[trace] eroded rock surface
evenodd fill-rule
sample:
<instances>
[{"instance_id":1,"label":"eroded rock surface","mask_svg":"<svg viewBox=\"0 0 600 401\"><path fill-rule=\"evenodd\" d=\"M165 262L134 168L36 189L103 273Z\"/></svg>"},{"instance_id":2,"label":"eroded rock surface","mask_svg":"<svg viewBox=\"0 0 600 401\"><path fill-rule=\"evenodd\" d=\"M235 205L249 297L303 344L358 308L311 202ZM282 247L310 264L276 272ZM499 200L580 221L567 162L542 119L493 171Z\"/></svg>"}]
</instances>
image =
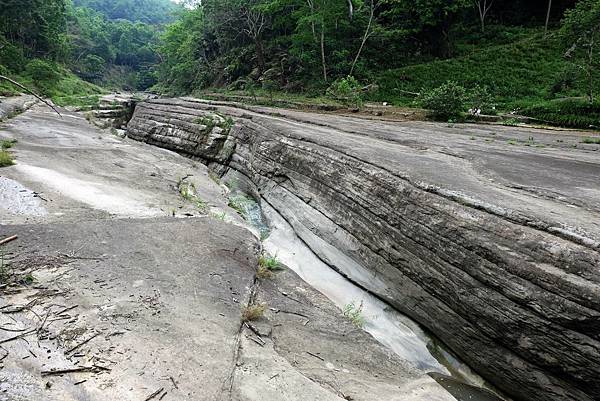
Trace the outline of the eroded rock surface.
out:
<instances>
[{"instance_id":1,"label":"eroded rock surface","mask_svg":"<svg viewBox=\"0 0 600 401\"><path fill-rule=\"evenodd\" d=\"M261 201L278 211L322 260L431 330L484 377L510 395L521 400L600 400L600 167L598 145L581 145L581 133L570 131L549 131L512 127L464 125L453 127L442 124L414 122L392 123L186 99L158 99L139 104L127 129L130 137L202 160L218 172L236 170L257 187ZM343 263L349 258L364 270Z\"/></svg>"},{"instance_id":2,"label":"eroded rock surface","mask_svg":"<svg viewBox=\"0 0 600 401\"><path fill-rule=\"evenodd\" d=\"M487 400L491 393L479 390L461 398L416 363L402 359L344 318L339 308L287 269L269 279L257 280L256 272L261 243L229 206L222 190L205 166L173 152L112 135L89 124L82 114L62 110L62 119L40 105L0 125L0 139L17 139L12 151L17 164L0 170L0 240L17 234L18 239L1 247L0 292L0 401L77 400L211 400L277 401L286 400L428 401ZM220 139L233 128L232 120L217 116L201 121L212 128L214 150L225 153ZM265 306L264 315L245 325L241 313L246 303ZM483 398L468 398L477 393Z\"/></svg>"}]
</instances>

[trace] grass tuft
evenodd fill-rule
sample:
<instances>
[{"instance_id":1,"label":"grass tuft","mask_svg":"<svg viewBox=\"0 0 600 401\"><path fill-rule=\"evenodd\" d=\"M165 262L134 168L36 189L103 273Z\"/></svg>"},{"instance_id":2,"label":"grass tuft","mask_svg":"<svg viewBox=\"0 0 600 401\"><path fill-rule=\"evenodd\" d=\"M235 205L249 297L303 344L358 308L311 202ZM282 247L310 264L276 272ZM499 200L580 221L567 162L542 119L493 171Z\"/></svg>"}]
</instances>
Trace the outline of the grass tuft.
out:
<instances>
[{"instance_id":1,"label":"grass tuft","mask_svg":"<svg viewBox=\"0 0 600 401\"><path fill-rule=\"evenodd\" d=\"M0 167L6 167L11 166L15 164L12 155L8 151L4 150L0 150Z\"/></svg>"},{"instance_id":2,"label":"grass tuft","mask_svg":"<svg viewBox=\"0 0 600 401\"><path fill-rule=\"evenodd\" d=\"M283 270L283 267L281 263L278 259L277 256L273 256L265 254L264 254L259 257L258 264L259 262L259 267L262 267L270 271L274 271Z\"/></svg>"},{"instance_id":3,"label":"grass tuft","mask_svg":"<svg viewBox=\"0 0 600 401\"><path fill-rule=\"evenodd\" d=\"M268 279L272 277L273 277L273 272L267 268L263 266L259 265L258 267L256 276L260 279Z\"/></svg>"},{"instance_id":4,"label":"grass tuft","mask_svg":"<svg viewBox=\"0 0 600 401\"><path fill-rule=\"evenodd\" d=\"M243 308L242 313L242 321L246 322L258 320L263 316L266 309L266 304L255 304L253 305L248 305Z\"/></svg>"},{"instance_id":5,"label":"grass tuft","mask_svg":"<svg viewBox=\"0 0 600 401\"><path fill-rule=\"evenodd\" d=\"M363 309L363 301L357 307L354 301L344 306L343 311L343 315L347 318L357 327L362 328L365 323L365 319L362 313Z\"/></svg>"}]
</instances>

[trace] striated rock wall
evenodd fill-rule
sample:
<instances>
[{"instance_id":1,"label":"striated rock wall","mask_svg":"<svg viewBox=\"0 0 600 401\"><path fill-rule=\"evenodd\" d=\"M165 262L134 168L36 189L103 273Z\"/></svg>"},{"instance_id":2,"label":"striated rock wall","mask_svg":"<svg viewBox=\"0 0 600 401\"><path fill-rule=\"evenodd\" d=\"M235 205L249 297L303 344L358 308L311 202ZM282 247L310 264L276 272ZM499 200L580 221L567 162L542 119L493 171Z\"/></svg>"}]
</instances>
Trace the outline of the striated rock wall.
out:
<instances>
[{"instance_id":1,"label":"striated rock wall","mask_svg":"<svg viewBox=\"0 0 600 401\"><path fill-rule=\"evenodd\" d=\"M221 173L232 168L255 183L262 200L278 211L322 260L428 328L485 378L517 400L600 400L600 375L600 167L594 154L555 146L555 137L548 139L548 149L525 147L516 151L505 145L471 140L476 132L425 123L398 124L206 102L189 99L158 99L139 104L128 126L127 136L202 160ZM534 135L543 141L548 133L524 130L523 137Z\"/></svg>"}]
</instances>

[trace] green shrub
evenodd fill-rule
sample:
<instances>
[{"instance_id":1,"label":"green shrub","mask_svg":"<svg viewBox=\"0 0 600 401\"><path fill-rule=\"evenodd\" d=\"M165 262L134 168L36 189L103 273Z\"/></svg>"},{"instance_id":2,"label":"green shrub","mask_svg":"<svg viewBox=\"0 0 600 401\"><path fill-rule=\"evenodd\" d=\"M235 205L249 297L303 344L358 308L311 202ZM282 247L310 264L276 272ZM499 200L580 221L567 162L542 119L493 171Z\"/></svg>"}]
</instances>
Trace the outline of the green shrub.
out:
<instances>
[{"instance_id":1,"label":"green shrub","mask_svg":"<svg viewBox=\"0 0 600 401\"><path fill-rule=\"evenodd\" d=\"M4 150L12 148L17 142L17 140L15 139L6 139L8 140L4 140L0 141L0 146L2 150Z\"/></svg>"},{"instance_id":2,"label":"green shrub","mask_svg":"<svg viewBox=\"0 0 600 401\"><path fill-rule=\"evenodd\" d=\"M359 108L363 106L363 99L362 86L353 76L348 76L348 77L336 80L326 91L326 95L329 97L339 101L348 106L353 106Z\"/></svg>"},{"instance_id":3,"label":"green shrub","mask_svg":"<svg viewBox=\"0 0 600 401\"><path fill-rule=\"evenodd\" d=\"M40 59L34 59L28 63L25 69L25 75L33 79L37 83L44 83L53 82L59 79L61 74L58 70L57 66L50 62Z\"/></svg>"},{"instance_id":4,"label":"green shrub","mask_svg":"<svg viewBox=\"0 0 600 401\"><path fill-rule=\"evenodd\" d=\"M4 150L0 150L0 167L5 167L13 165L14 163L12 156L8 151Z\"/></svg>"},{"instance_id":5,"label":"green shrub","mask_svg":"<svg viewBox=\"0 0 600 401\"><path fill-rule=\"evenodd\" d=\"M504 40L489 40L489 46L473 40L460 56L448 59L427 61L398 68L377 72L374 79L379 86L379 90L368 95L367 101L390 102L397 105L410 105L414 100L413 92L421 92L422 88L431 89L451 80L458 82L466 88L487 85L492 94L499 110L510 111L524 102L535 103L547 98L554 85L558 86L553 91L561 91L568 96L584 95L581 83L573 81L568 75L573 73L564 57L563 47L554 36L544 37L541 31L525 30L520 35ZM565 77L558 76L563 71L569 71ZM597 91L600 86L600 80L597 84Z\"/></svg>"},{"instance_id":6,"label":"green shrub","mask_svg":"<svg viewBox=\"0 0 600 401\"><path fill-rule=\"evenodd\" d=\"M570 99L568 100L557 100L540 103L524 108L521 112L523 115L535 118L549 124L567 127L585 129L591 128L600 129L600 100L593 103L580 99Z\"/></svg>"},{"instance_id":7,"label":"green shrub","mask_svg":"<svg viewBox=\"0 0 600 401\"><path fill-rule=\"evenodd\" d=\"M496 105L488 87L486 86L474 85L476 86L468 91L468 103L469 109L473 114L477 114L494 115L497 113L496 109Z\"/></svg>"},{"instance_id":8,"label":"green shrub","mask_svg":"<svg viewBox=\"0 0 600 401\"><path fill-rule=\"evenodd\" d=\"M431 111L434 117L441 118L449 118L459 116L466 110L467 96L465 88L452 81L449 81L434 89L429 91L423 91L420 96L419 103L425 108Z\"/></svg>"},{"instance_id":9,"label":"green shrub","mask_svg":"<svg viewBox=\"0 0 600 401\"><path fill-rule=\"evenodd\" d=\"M7 70L14 73L18 73L22 71L23 66L27 63L22 49L14 45L7 41L0 35L0 65L4 66Z\"/></svg>"},{"instance_id":10,"label":"green shrub","mask_svg":"<svg viewBox=\"0 0 600 401\"><path fill-rule=\"evenodd\" d=\"M93 54L89 54L83 58L79 66L79 75L83 78L87 80L91 80L96 81L102 79L103 72L106 66L106 61L101 57Z\"/></svg>"},{"instance_id":11,"label":"green shrub","mask_svg":"<svg viewBox=\"0 0 600 401\"><path fill-rule=\"evenodd\" d=\"M345 305L342 312L344 317L348 318L353 324L359 328L363 327L365 323L365 319L363 315L363 303L362 300L358 306L356 306L355 301Z\"/></svg>"},{"instance_id":12,"label":"green shrub","mask_svg":"<svg viewBox=\"0 0 600 401\"><path fill-rule=\"evenodd\" d=\"M282 270L283 268L281 263L278 259L277 256L273 256L265 254L264 254L259 257L259 258L258 262L260 267L262 267L270 271Z\"/></svg>"},{"instance_id":13,"label":"green shrub","mask_svg":"<svg viewBox=\"0 0 600 401\"><path fill-rule=\"evenodd\" d=\"M590 144L596 144L600 145L600 137L586 137L581 140L581 143Z\"/></svg>"}]
</instances>

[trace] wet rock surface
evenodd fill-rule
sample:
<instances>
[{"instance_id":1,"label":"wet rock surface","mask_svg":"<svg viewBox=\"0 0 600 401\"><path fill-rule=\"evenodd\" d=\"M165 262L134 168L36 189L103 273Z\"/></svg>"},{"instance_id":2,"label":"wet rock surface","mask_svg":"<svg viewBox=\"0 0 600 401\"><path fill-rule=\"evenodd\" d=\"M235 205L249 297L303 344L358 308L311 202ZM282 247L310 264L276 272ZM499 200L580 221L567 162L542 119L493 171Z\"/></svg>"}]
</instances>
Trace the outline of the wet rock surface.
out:
<instances>
[{"instance_id":1,"label":"wet rock surface","mask_svg":"<svg viewBox=\"0 0 600 401\"><path fill-rule=\"evenodd\" d=\"M418 122L392 123L186 99L157 99L138 105L127 131L130 138L157 145L206 162L216 171L236 170L255 185L263 202L276 210L323 261L431 330L484 377L518 400L591 400L600 399L600 285L600 166L597 145L581 145L583 133L494 126L468 125L455 126ZM345 263L349 258L360 267Z\"/></svg>"},{"instance_id":2,"label":"wet rock surface","mask_svg":"<svg viewBox=\"0 0 600 401\"><path fill-rule=\"evenodd\" d=\"M261 244L228 205L222 189L204 166L176 153L112 135L89 124L81 114L62 110L63 118L37 106L0 126L0 139L16 139L15 165L0 170L3 189L0 207L0 239L17 234L18 239L2 246L2 282L0 286L0 400L269 400L357 400L448 401L474 399L471 394L457 398L419 365L402 359L344 318L339 309L288 269L258 281L256 271ZM202 120L207 126L214 123L214 150L225 153L220 138L233 127L226 116ZM265 306L264 316L244 324L241 312L247 304ZM182 185L194 192L182 197Z\"/></svg>"}]
</instances>

